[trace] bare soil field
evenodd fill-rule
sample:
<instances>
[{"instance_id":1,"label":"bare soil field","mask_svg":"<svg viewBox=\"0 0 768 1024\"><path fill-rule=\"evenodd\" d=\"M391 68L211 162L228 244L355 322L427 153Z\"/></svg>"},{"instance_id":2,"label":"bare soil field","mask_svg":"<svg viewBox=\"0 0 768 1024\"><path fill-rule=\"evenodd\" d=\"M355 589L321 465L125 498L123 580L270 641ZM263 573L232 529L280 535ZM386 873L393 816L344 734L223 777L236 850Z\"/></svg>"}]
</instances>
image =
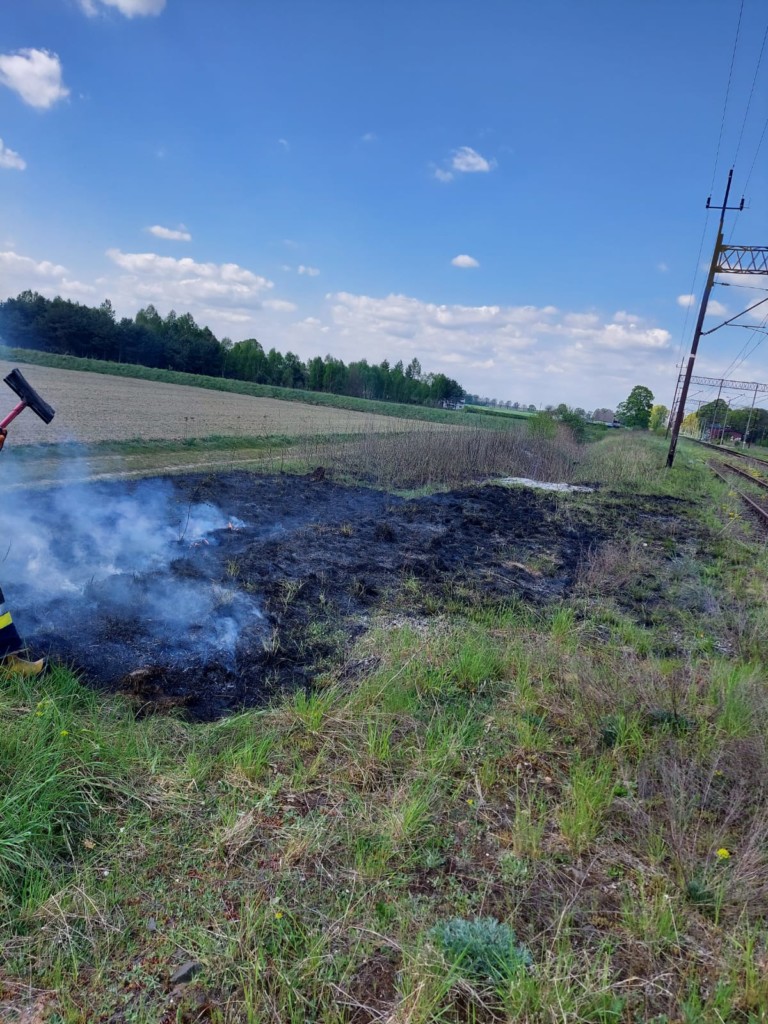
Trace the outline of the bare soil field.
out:
<instances>
[{"instance_id":1,"label":"bare soil field","mask_svg":"<svg viewBox=\"0 0 768 1024\"><path fill-rule=\"evenodd\" d=\"M393 420L388 417L345 410L221 392L212 392L194 387L35 366L23 366L22 372L30 383L57 412L49 426L27 411L8 428L16 445L71 441L90 442L132 439L158 440L208 437L212 435L257 437L278 435L288 437L393 430ZM15 405L16 395L4 387L0 409L3 415ZM0 360L0 377L5 377L15 364ZM409 420L394 421L401 430L418 424Z\"/></svg>"}]
</instances>

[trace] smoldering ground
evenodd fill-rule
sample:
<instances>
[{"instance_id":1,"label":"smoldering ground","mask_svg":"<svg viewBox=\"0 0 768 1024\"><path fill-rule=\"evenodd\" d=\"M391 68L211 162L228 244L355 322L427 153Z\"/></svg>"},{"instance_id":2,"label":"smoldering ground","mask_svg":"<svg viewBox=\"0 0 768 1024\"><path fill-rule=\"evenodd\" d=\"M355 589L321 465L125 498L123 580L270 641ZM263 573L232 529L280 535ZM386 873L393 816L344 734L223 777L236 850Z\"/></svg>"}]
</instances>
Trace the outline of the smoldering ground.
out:
<instances>
[{"instance_id":1,"label":"smoldering ground","mask_svg":"<svg viewBox=\"0 0 768 1024\"><path fill-rule=\"evenodd\" d=\"M71 665L93 684L130 689L144 706L183 705L191 716L209 719L235 707L259 702L279 687L310 685L320 672L343 663L351 640L369 625L374 612L393 607L408 614L427 614L458 589L492 602L514 597L541 604L568 593L583 556L616 528L616 517L638 521L644 511L623 498L612 522L570 507L566 498L519 489L485 486L409 500L380 491L291 476L261 476L233 473L13 491L4 518L6 540L0 578L20 629L33 649Z\"/></svg>"}]
</instances>

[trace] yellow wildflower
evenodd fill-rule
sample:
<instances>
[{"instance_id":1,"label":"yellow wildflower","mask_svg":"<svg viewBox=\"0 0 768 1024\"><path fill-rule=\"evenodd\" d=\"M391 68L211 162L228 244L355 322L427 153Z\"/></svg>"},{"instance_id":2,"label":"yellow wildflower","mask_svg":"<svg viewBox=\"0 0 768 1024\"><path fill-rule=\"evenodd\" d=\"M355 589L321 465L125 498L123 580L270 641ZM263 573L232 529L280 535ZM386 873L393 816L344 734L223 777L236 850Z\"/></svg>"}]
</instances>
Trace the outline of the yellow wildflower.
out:
<instances>
[{"instance_id":1,"label":"yellow wildflower","mask_svg":"<svg viewBox=\"0 0 768 1024\"><path fill-rule=\"evenodd\" d=\"M719 860L723 861L728 859L732 856L730 852L727 848L723 847L716 850L716 856Z\"/></svg>"},{"instance_id":2,"label":"yellow wildflower","mask_svg":"<svg viewBox=\"0 0 768 1024\"><path fill-rule=\"evenodd\" d=\"M66 737L69 735L69 731L65 729L63 729L59 732L61 737Z\"/></svg>"},{"instance_id":3,"label":"yellow wildflower","mask_svg":"<svg viewBox=\"0 0 768 1024\"><path fill-rule=\"evenodd\" d=\"M280 920L283 916L283 912L278 910L275 914L274 916L276 920Z\"/></svg>"}]
</instances>

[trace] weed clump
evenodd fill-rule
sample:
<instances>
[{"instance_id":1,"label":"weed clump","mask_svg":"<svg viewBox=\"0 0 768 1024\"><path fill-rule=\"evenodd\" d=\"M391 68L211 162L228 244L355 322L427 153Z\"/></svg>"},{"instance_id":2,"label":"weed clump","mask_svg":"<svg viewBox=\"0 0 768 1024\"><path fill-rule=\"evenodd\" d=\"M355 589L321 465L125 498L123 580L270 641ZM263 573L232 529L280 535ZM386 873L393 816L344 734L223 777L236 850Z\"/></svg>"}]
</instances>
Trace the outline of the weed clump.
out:
<instances>
[{"instance_id":1,"label":"weed clump","mask_svg":"<svg viewBox=\"0 0 768 1024\"><path fill-rule=\"evenodd\" d=\"M507 981L532 964L532 958L529 950L517 941L515 932L510 926L491 917L469 920L462 918L453 918L435 925L429 932L429 937L442 951L447 959L463 976L475 980L489 980L497 983Z\"/></svg>"}]
</instances>

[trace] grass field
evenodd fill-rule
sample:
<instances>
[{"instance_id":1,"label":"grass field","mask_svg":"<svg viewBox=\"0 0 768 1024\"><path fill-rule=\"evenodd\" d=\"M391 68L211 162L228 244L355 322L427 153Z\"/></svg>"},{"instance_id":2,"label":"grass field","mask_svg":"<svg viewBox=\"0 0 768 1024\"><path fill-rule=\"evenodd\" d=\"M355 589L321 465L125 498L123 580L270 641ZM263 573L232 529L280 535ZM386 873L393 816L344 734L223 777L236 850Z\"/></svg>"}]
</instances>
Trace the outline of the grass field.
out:
<instances>
[{"instance_id":1,"label":"grass field","mask_svg":"<svg viewBox=\"0 0 768 1024\"><path fill-rule=\"evenodd\" d=\"M766 549L734 498L686 445L673 474L663 472L664 445L651 438L612 436L590 447L581 474L604 484L600 493L559 497L561 515L592 515L597 523L629 495L648 525L617 534L585 560L574 593L550 606L494 605L457 581L446 593L424 594L416 577L393 581L391 604L348 656L348 664L370 665L354 682L340 669L264 708L204 726L161 716L137 719L129 701L85 689L63 668L35 683L7 676L0 691L0 900L3 920L0 1017L8 1021L102 1022L198 1021L348 1024L518 1021L539 1024L757 1024L768 1019L768 735Z\"/></svg>"}]
</instances>

